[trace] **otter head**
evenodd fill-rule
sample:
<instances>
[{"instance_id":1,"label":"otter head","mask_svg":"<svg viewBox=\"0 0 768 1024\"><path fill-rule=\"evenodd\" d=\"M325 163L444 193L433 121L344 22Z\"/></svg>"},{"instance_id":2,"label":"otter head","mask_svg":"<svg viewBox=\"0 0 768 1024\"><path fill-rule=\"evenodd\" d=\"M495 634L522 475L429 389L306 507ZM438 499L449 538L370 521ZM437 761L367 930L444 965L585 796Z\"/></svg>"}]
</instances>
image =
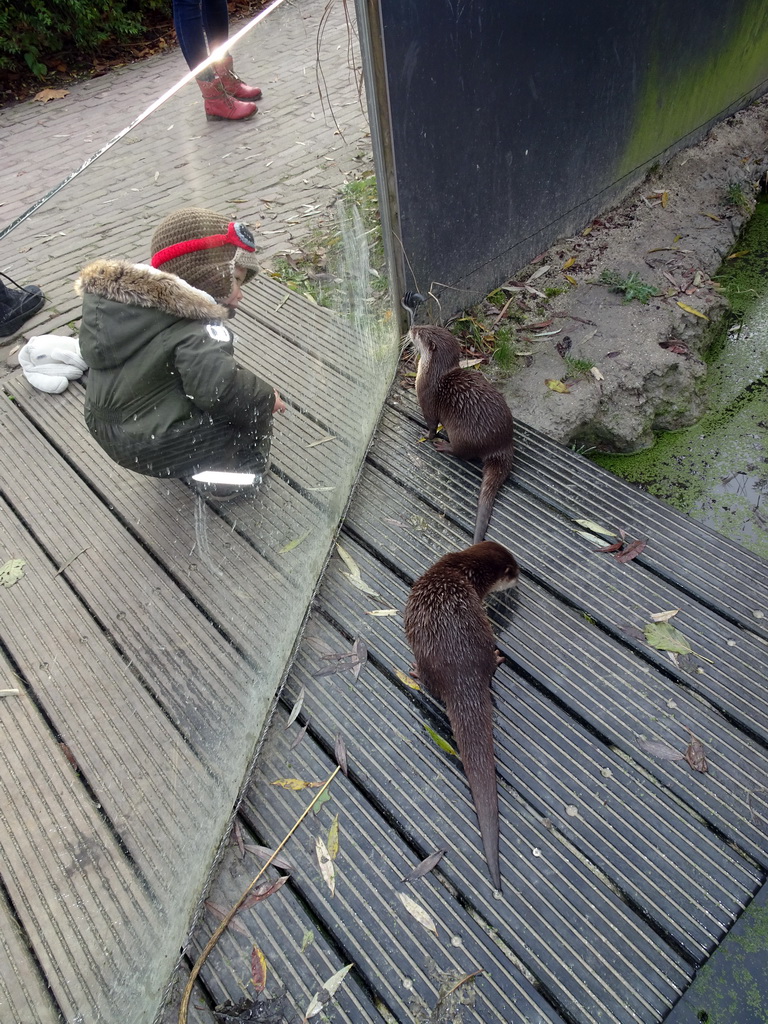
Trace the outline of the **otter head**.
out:
<instances>
[{"instance_id":1,"label":"otter head","mask_svg":"<svg viewBox=\"0 0 768 1024\"><path fill-rule=\"evenodd\" d=\"M441 374L459 366L461 351L458 341L448 330L442 327L427 325L415 325L410 328L406 339L411 343L420 356L420 370L426 369L426 366L434 364L435 369Z\"/></svg>"}]
</instances>

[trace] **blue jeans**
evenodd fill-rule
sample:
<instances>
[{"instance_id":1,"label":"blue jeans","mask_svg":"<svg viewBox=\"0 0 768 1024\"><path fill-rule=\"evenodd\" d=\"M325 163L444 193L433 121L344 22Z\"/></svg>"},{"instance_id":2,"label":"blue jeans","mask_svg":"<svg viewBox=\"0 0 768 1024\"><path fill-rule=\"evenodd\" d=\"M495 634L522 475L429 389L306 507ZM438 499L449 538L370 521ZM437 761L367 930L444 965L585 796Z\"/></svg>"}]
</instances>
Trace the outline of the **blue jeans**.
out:
<instances>
[{"instance_id":1,"label":"blue jeans","mask_svg":"<svg viewBox=\"0 0 768 1024\"><path fill-rule=\"evenodd\" d=\"M227 0L173 0L173 17L175 30L182 53L190 69L194 68L204 61L212 50L224 43L228 37L228 11Z\"/></svg>"}]
</instances>

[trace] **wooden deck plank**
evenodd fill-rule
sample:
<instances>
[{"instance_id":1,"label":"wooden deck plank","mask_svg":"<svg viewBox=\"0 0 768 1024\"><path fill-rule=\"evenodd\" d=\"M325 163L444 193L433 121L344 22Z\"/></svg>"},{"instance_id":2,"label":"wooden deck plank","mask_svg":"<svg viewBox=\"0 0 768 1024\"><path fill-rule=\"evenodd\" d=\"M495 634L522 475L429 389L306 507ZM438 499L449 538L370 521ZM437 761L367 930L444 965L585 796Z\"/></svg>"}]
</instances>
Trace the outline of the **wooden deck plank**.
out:
<instances>
[{"instance_id":1,"label":"wooden deck plank","mask_svg":"<svg viewBox=\"0 0 768 1024\"><path fill-rule=\"evenodd\" d=\"M144 986L165 976L165 964L147 957L147 950L162 948L161 935L166 924L96 806L86 794L59 743L55 740L26 692L0 703L4 741L0 746L0 842L2 883L59 1006L68 1020L111 1021L119 1019L128 1024L142 1019Z\"/></svg>"},{"instance_id":2,"label":"wooden deck plank","mask_svg":"<svg viewBox=\"0 0 768 1024\"><path fill-rule=\"evenodd\" d=\"M593 553L594 546L574 533L575 526L567 518L513 485L504 487L486 536L507 543L532 577L556 594L563 604L578 608L665 673L703 694L730 715L737 715L746 730L757 731L768 742L768 693L755 689L755 680L764 676L768 649L762 640L713 611L709 602L684 589L688 565L680 566L680 587L645 568L641 559L623 566L608 556ZM479 483L479 469L441 455L425 445L415 446L418 433L412 421L389 410L384 416L370 461L405 488L421 490L424 500L463 530L472 530ZM711 665L689 657L673 665L666 654L636 640L621 629L626 622L637 628L648 621L651 612L680 607L676 622L698 654L713 661ZM768 592L744 585L744 594L751 593L751 603L768 601ZM604 521L613 513L591 504L591 517ZM638 535L647 536L649 531L637 526Z\"/></svg>"},{"instance_id":3,"label":"wooden deck plank","mask_svg":"<svg viewBox=\"0 0 768 1024\"><path fill-rule=\"evenodd\" d=\"M500 778L507 789L507 815L518 815L517 805L522 799L566 841L575 847L689 956L700 962L730 925L761 880L761 874L673 800L623 760L504 667L496 675L493 688L498 700L496 741ZM299 685L306 687L302 711L325 746L332 746L337 729L349 738L365 733L364 749L357 743L356 762L364 774L360 784L395 817L408 817L402 828L412 833L421 813L434 825L434 814L406 792L391 793L403 746L425 767L435 758L432 744L420 725L426 720L448 738L451 729L430 700L414 697L385 674L391 663L379 660L391 636L380 618L356 623L343 611L340 618L346 630L358 626L379 669L353 684L349 674L314 677L318 664L303 643L284 694L289 703L297 698ZM432 842L461 849L475 867L448 858L451 883L473 898L488 885L469 791L458 768L457 788L462 792L461 801L444 801L442 832ZM338 591L347 586L343 581L325 583L320 595L336 615L342 605ZM501 847L505 876L513 886L521 867L513 849ZM322 629L318 635L335 650L344 649L344 638ZM580 814L573 819L563 812L567 806L579 806Z\"/></svg>"},{"instance_id":4,"label":"wooden deck plank","mask_svg":"<svg viewBox=\"0 0 768 1024\"><path fill-rule=\"evenodd\" d=\"M611 509L611 525L638 532L645 530L651 542L641 558L649 567L679 587L683 582L697 598L704 599L723 615L768 640L767 619L755 617L755 611L766 611L765 602L758 599L768 591L768 564L739 544L699 523L639 488L605 472L587 459L521 424L518 433L522 443L520 458L513 472L515 481L569 516L592 518Z\"/></svg>"},{"instance_id":5,"label":"wooden deck plank","mask_svg":"<svg viewBox=\"0 0 768 1024\"><path fill-rule=\"evenodd\" d=\"M760 821L766 803L760 780L768 776L768 751L712 706L648 664L641 663L633 653L524 576L512 614L492 615L492 622L502 650L513 667L613 747L685 802L691 809L763 865L768 864L768 839ZM692 728L716 760L717 769L703 775L682 769L680 764L654 759L638 746L641 739L662 740L684 749L689 739L687 728ZM360 550L359 556L367 574L364 578L391 607L402 607L409 583L394 582L370 555ZM387 628L386 619L380 631L389 635L387 655L393 657L391 672L408 664L411 657L399 627ZM407 562L419 555L409 547L421 541L400 530L396 548L398 561L414 576L424 570ZM359 623L359 604L340 587L334 599L348 605L349 614ZM457 534L444 536L445 551L460 548ZM357 521L353 507L346 527Z\"/></svg>"},{"instance_id":6,"label":"wooden deck plank","mask_svg":"<svg viewBox=\"0 0 768 1024\"><path fill-rule=\"evenodd\" d=\"M553 1024L560 1018L522 975L499 937L493 939L479 922L456 906L449 893L435 879L425 878L409 889L401 885L402 876L415 865L413 852L370 806L355 785L338 776L332 787L332 799L310 824L311 836L304 835L290 851L298 866L292 882L309 909L320 917L370 989L379 994L395 1020L403 1024L429 1012L437 1000L441 982L449 975L456 980L481 967L486 972L477 983L474 1011L482 1022L523 1022ZM308 779L325 778L334 765L313 742L303 742L291 750L285 727L288 712L282 712L268 738L260 765L240 812L270 846L284 837L307 798L303 793L280 793L278 800L264 792L270 781L291 772ZM315 862L315 836L326 836L334 814L339 813L340 847L336 862L337 882L335 895L330 899ZM439 932L434 938L404 911L396 892L407 892L429 912ZM336 996L340 1007L347 1005L343 988Z\"/></svg>"},{"instance_id":7,"label":"wooden deck plank","mask_svg":"<svg viewBox=\"0 0 768 1024\"><path fill-rule=\"evenodd\" d=\"M0 470L7 499L54 562L62 566L75 554L88 548L65 569L67 581L114 641L200 756L210 758L220 772L237 771L227 763L243 746L238 734L252 720L255 695L247 684L254 672L148 554L94 496L78 474L59 458L14 403L6 402L0 412L5 444L0 450ZM25 451L25 467L38 466L37 473L20 467L14 453ZM263 698L265 709L272 696ZM58 499L66 493L66 504Z\"/></svg>"},{"instance_id":8,"label":"wooden deck plank","mask_svg":"<svg viewBox=\"0 0 768 1024\"><path fill-rule=\"evenodd\" d=\"M32 538L2 504L0 508L6 549L25 559L25 577L12 587L0 589L0 608L6 649L24 674L24 681L82 773L155 897L162 905L167 897L167 878L175 872L192 872L198 868L195 840L220 796L219 787L165 716L158 714L158 706L111 645Z\"/></svg>"},{"instance_id":9,"label":"wooden deck plank","mask_svg":"<svg viewBox=\"0 0 768 1024\"><path fill-rule=\"evenodd\" d=\"M231 1000L238 1003L245 993L255 996L250 986L252 949L255 944L264 954L267 962L266 998L273 998L284 988L297 1019L301 1017L315 994L324 982L349 962L323 932L321 923L310 915L299 899L292 884L288 883L273 897L237 913L238 929L228 928L202 969L202 980L215 1005ZM209 896L211 901L227 909L234 904L259 870L261 862L247 852L242 859L236 847L230 846L225 853ZM381 1019L372 997L353 972L344 982L344 998L331 1003L329 1009L331 1020L365 1024ZM193 959L200 954L203 943L219 922L208 910L194 936L190 952ZM286 872L270 869L264 881L274 881ZM255 842L243 822L243 836L246 843Z\"/></svg>"}]
</instances>

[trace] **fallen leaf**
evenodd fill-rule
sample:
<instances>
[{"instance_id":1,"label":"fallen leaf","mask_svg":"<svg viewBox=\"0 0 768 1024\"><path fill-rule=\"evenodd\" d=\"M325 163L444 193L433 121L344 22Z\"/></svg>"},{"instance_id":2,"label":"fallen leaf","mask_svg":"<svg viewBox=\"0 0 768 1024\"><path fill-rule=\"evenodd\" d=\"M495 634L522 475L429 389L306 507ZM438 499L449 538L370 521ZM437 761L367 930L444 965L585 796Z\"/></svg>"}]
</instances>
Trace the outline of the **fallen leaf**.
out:
<instances>
[{"instance_id":1,"label":"fallen leaf","mask_svg":"<svg viewBox=\"0 0 768 1024\"><path fill-rule=\"evenodd\" d=\"M694 734L690 729L686 727L691 737L691 739L685 751L685 760L693 770L702 773L708 772L708 765L703 744Z\"/></svg>"},{"instance_id":2,"label":"fallen leaf","mask_svg":"<svg viewBox=\"0 0 768 1024\"><path fill-rule=\"evenodd\" d=\"M305 448L312 448L329 442L336 439L336 435L328 435L313 442L307 444Z\"/></svg>"},{"instance_id":3,"label":"fallen leaf","mask_svg":"<svg viewBox=\"0 0 768 1024\"><path fill-rule=\"evenodd\" d=\"M379 609L365 612L365 614L375 617L385 617L396 616L398 613L397 609Z\"/></svg>"},{"instance_id":4,"label":"fallen leaf","mask_svg":"<svg viewBox=\"0 0 768 1024\"><path fill-rule=\"evenodd\" d=\"M675 627L666 622L644 624L643 629L646 640L654 649L669 651L679 654L692 654L693 650L684 635Z\"/></svg>"},{"instance_id":5,"label":"fallen leaf","mask_svg":"<svg viewBox=\"0 0 768 1024\"><path fill-rule=\"evenodd\" d=\"M37 93L33 98L34 101L44 103L55 100L64 98L68 93L70 91L63 89L58 89L46 88Z\"/></svg>"},{"instance_id":6,"label":"fallen leaf","mask_svg":"<svg viewBox=\"0 0 768 1024\"><path fill-rule=\"evenodd\" d=\"M460 368L470 368L476 365L483 363L484 360L481 358L474 358L472 359L461 359L459 363Z\"/></svg>"},{"instance_id":7,"label":"fallen leaf","mask_svg":"<svg viewBox=\"0 0 768 1024\"><path fill-rule=\"evenodd\" d=\"M588 519L574 519L572 521L592 533L606 536L607 537L616 537L616 532L601 526Z\"/></svg>"},{"instance_id":8,"label":"fallen leaf","mask_svg":"<svg viewBox=\"0 0 768 1024\"><path fill-rule=\"evenodd\" d=\"M703 215L714 221L719 222L721 221L721 217L705 212L702 211Z\"/></svg>"},{"instance_id":9,"label":"fallen leaf","mask_svg":"<svg viewBox=\"0 0 768 1024\"><path fill-rule=\"evenodd\" d=\"M590 372L597 381L601 381L604 380L604 376L602 373L597 367L594 366L590 368Z\"/></svg>"},{"instance_id":10,"label":"fallen leaf","mask_svg":"<svg viewBox=\"0 0 768 1024\"><path fill-rule=\"evenodd\" d=\"M275 894L285 883L288 879L289 875L283 875L272 883L265 883L245 898L238 909L238 911L247 909Z\"/></svg>"},{"instance_id":11,"label":"fallen leaf","mask_svg":"<svg viewBox=\"0 0 768 1024\"><path fill-rule=\"evenodd\" d=\"M679 608L655 613L651 613L650 617L653 622L666 622L679 613L680 609Z\"/></svg>"},{"instance_id":12,"label":"fallen leaf","mask_svg":"<svg viewBox=\"0 0 768 1024\"><path fill-rule=\"evenodd\" d=\"M526 285L530 285L533 281L541 277L545 274L551 269L551 265L546 265L536 270L526 281Z\"/></svg>"},{"instance_id":13,"label":"fallen leaf","mask_svg":"<svg viewBox=\"0 0 768 1024\"><path fill-rule=\"evenodd\" d=\"M397 679L409 688L418 691L422 690L420 686L413 678L409 676L400 669L396 669L395 672Z\"/></svg>"},{"instance_id":14,"label":"fallen leaf","mask_svg":"<svg viewBox=\"0 0 768 1024\"><path fill-rule=\"evenodd\" d=\"M314 931L310 929L306 929L304 933L302 938L302 942L300 951L303 953L314 941Z\"/></svg>"},{"instance_id":15,"label":"fallen leaf","mask_svg":"<svg viewBox=\"0 0 768 1024\"><path fill-rule=\"evenodd\" d=\"M697 310L689 305L678 300L677 303L678 306L685 311L702 319L709 320L710 318L703 313Z\"/></svg>"},{"instance_id":16,"label":"fallen leaf","mask_svg":"<svg viewBox=\"0 0 768 1024\"><path fill-rule=\"evenodd\" d=\"M569 388L562 380L546 379L545 383L547 387L556 392L563 393L571 393Z\"/></svg>"},{"instance_id":17,"label":"fallen leaf","mask_svg":"<svg viewBox=\"0 0 768 1024\"><path fill-rule=\"evenodd\" d=\"M572 341L570 337L566 336L556 344L556 350L561 357L564 358L572 346Z\"/></svg>"},{"instance_id":18,"label":"fallen leaf","mask_svg":"<svg viewBox=\"0 0 768 1024\"><path fill-rule=\"evenodd\" d=\"M666 208L669 199L669 195L666 190L662 192L661 198L661 202L662 208Z\"/></svg>"},{"instance_id":19,"label":"fallen leaf","mask_svg":"<svg viewBox=\"0 0 768 1024\"><path fill-rule=\"evenodd\" d=\"M563 271L568 269L575 264L577 258L571 257L565 261L561 268Z\"/></svg>"},{"instance_id":20,"label":"fallen leaf","mask_svg":"<svg viewBox=\"0 0 768 1024\"><path fill-rule=\"evenodd\" d=\"M0 566L0 584L6 587L12 586L25 575L23 569L26 563L23 559L12 559Z\"/></svg>"},{"instance_id":21,"label":"fallen leaf","mask_svg":"<svg viewBox=\"0 0 768 1024\"><path fill-rule=\"evenodd\" d=\"M627 546L625 550L614 554L614 559L619 562L624 563L628 562L640 555L647 545L647 539L638 539Z\"/></svg>"},{"instance_id":22,"label":"fallen leaf","mask_svg":"<svg viewBox=\"0 0 768 1024\"><path fill-rule=\"evenodd\" d=\"M278 550L278 554L289 552L298 546L309 537L311 531L308 531L296 539L289 542L282 548Z\"/></svg>"},{"instance_id":23,"label":"fallen leaf","mask_svg":"<svg viewBox=\"0 0 768 1024\"><path fill-rule=\"evenodd\" d=\"M302 686L298 697L291 711L285 727L286 731L294 722L300 713L305 697L305 687Z\"/></svg>"},{"instance_id":24,"label":"fallen leaf","mask_svg":"<svg viewBox=\"0 0 768 1024\"><path fill-rule=\"evenodd\" d=\"M262 951L254 944L252 949L251 958L251 979L256 992L263 992L266 986L267 974L267 961Z\"/></svg>"},{"instance_id":25,"label":"fallen leaf","mask_svg":"<svg viewBox=\"0 0 768 1024\"><path fill-rule=\"evenodd\" d=\"M320 788L324 783L307 781L292 778L275 779L270 785L280 786L292 791L298 791L307 788Z\"/></svg>"},{"instance_id":26,"label":"fallen leaf","mask_svg":"<svg viewBox=\"0 0 768 1024\"><path fill-rule=\"evenodd\" d=\"M380 595L367 585L362 579L361 571L349 553L339 544L336 545L338 553L349 569L350 573L343 573L358 590L369 595L378 597Z\"/></svg>"},{"instance_id":27,"label":"fallen leaf","mask_svg":"<svg viewBox=\"0 0 768 1024\"><path fill-rule=\"evenodd\" d=\"M322 876L330 891L330 896L333 897L335 892L335 871L331 857L325 842L319 835L316 839L316 855L318 863Z\"/></svg>"},{"instance_id":28,"label":"fallen leaf","mask_svg":"<svg viewBox=\"0 0 768 1024\"><path fill-rule=\"evenodd\" d=\"M322 985L321 990L314 996L305 1012L305 1020L319 1013L330 1000L338 989L347 973L355 964L350 964L338 971Z\"/></svg>"},{"instance_id":29,"label":"fallen leaf","mask_svg":"<svg viewBox=\"0 0 768 1024\"><path fill-rule=\"evenodd\" d=\"M290 745L290 749L294 749L303 739L308 729L309 724L309 720L307 720L302 728L300 729L295 738Z\"/></svg>"},{"instance_id":30,"label":"fallen leaf","mask_svg":"<svg viewBox=\"0 0 768 1024\"><path fill-rule=\"evenodd\" d=\"M405 883L412 882L422 877L433 869L447 852L447 849L441 849L433 853L419 863L413 871L401 880Z\"/></svg>"},{"instance_id":31,"label":"fallen leaf","mask_svg":"<svg viewBox=\"0 0 768 1024\"><path fill-rule=\"evenodd\" d=\"M684 759L684 754L667 743L660 741L638 741L638 747L654 757L664 760L678 761Z\"/></svg>"},{"instance_id":32,"label":"fallen leaf","mask_svg":"<svg viewBox=\"0 0 768 1024\"><path fill-rule=\"evenodd\" d=\"M230 910L210 900L206 900L204 904L214 917L221 921L225 919L229 914ZM247 937L251 937L246 927L234 917L229 922L227 927L238 933Z\"/></svg>"},{"instance_id":33,"label":"fallen leaf","mask_svg":"<svg viewBox=\"0 0 768 1024\"><path fill-rule=\"evenodd\" d=\"M398 892L397 895L405 908L425 929L437 936L437 929L434 921L427 912L414 900L407 894Z\"/></svg>"},{"instance_id":34,"label":"fallen leaf","mask_svg":"<svg viewBox=\"0 0 768 1024\"><path fill-rule=\"evenodd\" d=\"M571 284L575 286L578 286L578 282L572 275L566 274L564 276L567 281Z\"/></svg>"},{"instance_id":35,"label":"fallen leaf","mask_svg":"<svg viewBox=\"0 0 768 1024\"><path fill-rule=\"evenodd\" d=\"M343 774L348 777L348 771L346 745L343 737L341 733L337 733L335 741L335 756L336 762L339 766Z\"/></svg>"},{"instance_id":36,"label":"fallen leaf","mask_svg":"<svg viewBox=\"0 0 768 1024\"><path fill-rule=\"evenodd\" d=\"M726 257L730 260L740 258L749 254L750 250L740 250L742 251L734 252Z\"/></svg>"},{"instance_id":37,"label":"fallen leaf","mask_svg":"<svg viewBox=\"0 0 768 1024\"><path fill-rule=\"evenodd\" d=\"M254 855L266 862L273 855L274 851L267 847L246 843L244 846L245 851ZM293 873L296 869L294 864L288 859L281 855L276 855L270 863L275 867Z\"/></svg>"},{"instance_id":38,"label":"fallen leaf","mask_svg":"<svg viewBox=\"0 0 768 1024\"><path fill-rule=\"evenodd\" d=\"M457 751L452 747L450 743L442 737L439 734L424 723L422 723L425 730L436 745L442 750L448 754L458 757Z\"/></svg>"},{"instance_id":39,"label":"fallen leaf","mask_svg":"<svg viewBox=\"0 0 768 1024\"><path fill-rule=\"evenodd\" d=\"M339 816L337 813L331 824L328 835L327 846L328 853L332 860L335 860L339 851Z\"/></svg>"},{"instance_id":40,"label":"fallen leaf","mask_svg":"<svg viewBox=\"0 0 768 1024\"><path fill-rule=\"evenodd\" d=\"M355 679L358 680L363 667L367 661L367 648L362 637L358 637L355 642L352 649L353 659L353 664L352 669Z\"/></svg>"},{"instance_id":41,"label":"fallen leaf","mask_svg":"<svg viewBox=\"0 0 768 1024\"><path fill-rule=\"evenodd\" d=\"M314 803L313 810L314 815L317 816L320 810L324 804L330 801L331 797L330 790L325 790Z\"/></svg>"},{"instance_id":42,"label":"fallen leaf","mask_svg":"<svg viewBox=\"0 0 768 1024\"><path fill-rule=\"evenodd\" d=\"M610 545L603 547L594 549L594 553L608 553L620 550L623 546L623 541L619 540Z\"/></svg>"}]
</instances>

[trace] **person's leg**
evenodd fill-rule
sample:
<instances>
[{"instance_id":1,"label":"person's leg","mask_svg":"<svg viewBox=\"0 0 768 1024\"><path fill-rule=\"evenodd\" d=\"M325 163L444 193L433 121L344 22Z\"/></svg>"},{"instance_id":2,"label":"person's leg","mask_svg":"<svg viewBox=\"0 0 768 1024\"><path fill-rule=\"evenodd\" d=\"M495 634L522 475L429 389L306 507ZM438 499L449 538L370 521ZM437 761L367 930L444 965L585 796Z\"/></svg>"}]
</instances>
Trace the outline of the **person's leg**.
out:
<instances>
[{"instance_id":1,"label":"person's leg","mask_svg":"<svg viewBox=\"0 0 768 1024\"><path fill-rule=\"evenodd\" d=\"M191 70L204 61L209 55L202 10L202 0L173 0L173 16L174 26L180 47L185 60Z\"/></svg>"},{"instance_id":2,"label":"person's leg","mask_svg":"<svg viewBox=\"0 0 768 1024\"><path fill-rule=\"evenodd\" d=\"M202 12L202 22L208 44L209 53L218 47L227 42L229 32L228 17L228 7L227 0L201 0Z\"/></svg>"}]
</instances>

